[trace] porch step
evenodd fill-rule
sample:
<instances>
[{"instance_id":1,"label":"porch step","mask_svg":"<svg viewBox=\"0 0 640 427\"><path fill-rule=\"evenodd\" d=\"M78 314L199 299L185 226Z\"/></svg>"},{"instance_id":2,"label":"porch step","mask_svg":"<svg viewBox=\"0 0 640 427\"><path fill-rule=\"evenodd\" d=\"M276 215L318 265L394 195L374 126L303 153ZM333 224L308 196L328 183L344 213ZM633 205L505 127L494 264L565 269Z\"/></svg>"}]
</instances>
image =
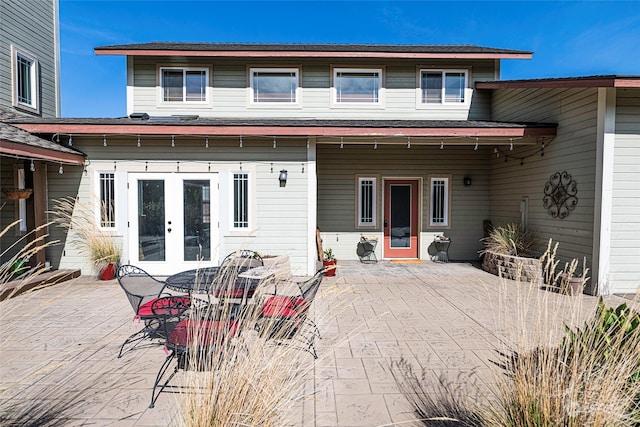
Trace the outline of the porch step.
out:
<instances>
[{"instance_id":1,"label":"porch step","mask_svg":"<svg viewBox=\"0 0 640 427\"><path fill-rule=\"evenodd\" d=\"M0 301L11 298L36 288L39 288L54 285L60 283L79 277L81 274L81 270L77 269L61 269L42 273L32 277L26 281L22 280L16 280L10 281L4 284L0 285Z\"/></svg>"}]
</instances>

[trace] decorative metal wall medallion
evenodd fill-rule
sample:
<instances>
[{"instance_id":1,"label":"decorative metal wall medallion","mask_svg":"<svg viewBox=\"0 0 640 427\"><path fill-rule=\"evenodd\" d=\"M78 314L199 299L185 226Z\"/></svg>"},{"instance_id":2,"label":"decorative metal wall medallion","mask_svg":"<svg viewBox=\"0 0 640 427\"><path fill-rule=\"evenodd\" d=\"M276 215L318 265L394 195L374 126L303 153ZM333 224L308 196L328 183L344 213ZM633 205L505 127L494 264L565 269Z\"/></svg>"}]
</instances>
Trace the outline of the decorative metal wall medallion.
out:
<instances>
[{"instance_id":1,"label":"decorative metal wall medallion","mask_svg":"<svg viewBox=\"0 0 640 427\"><path fill-rule=\"evenodd\" d=\"M577 182L571 178L573 177L565 171L552 174L544 189L544 195L543 204L544 208L548 210L549 215L563 219L568 216L570 212L574 209L578 202L577 193Z\"/></svg>"}]
</instances>

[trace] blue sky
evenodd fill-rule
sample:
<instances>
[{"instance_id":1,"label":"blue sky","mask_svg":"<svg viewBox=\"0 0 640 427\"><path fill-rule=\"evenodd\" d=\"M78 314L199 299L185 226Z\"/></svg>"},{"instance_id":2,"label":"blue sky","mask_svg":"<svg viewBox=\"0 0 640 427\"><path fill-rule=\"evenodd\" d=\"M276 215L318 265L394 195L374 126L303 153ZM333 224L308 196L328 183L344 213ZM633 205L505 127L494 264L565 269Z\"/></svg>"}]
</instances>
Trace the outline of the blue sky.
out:
<instances>
[{"instance_id":1,"label":"blue sky","mask_svg":"<svg viewBox=\"0 0 640 427\"><path fill-rule=\"evenodd\" d=\"M502 79L557 77L605 74L640 74L640 3L636 1L499 1L495 2L475 1L277 1L82 1L60 0L62 117L117 117L126 115L126 69L124 56L95 56L92 49L98 46L156 41L205 42L292 43L447 44L467 44L534 51L533 60L507 60L502 62Z\"/></svg>"}]
</instances>

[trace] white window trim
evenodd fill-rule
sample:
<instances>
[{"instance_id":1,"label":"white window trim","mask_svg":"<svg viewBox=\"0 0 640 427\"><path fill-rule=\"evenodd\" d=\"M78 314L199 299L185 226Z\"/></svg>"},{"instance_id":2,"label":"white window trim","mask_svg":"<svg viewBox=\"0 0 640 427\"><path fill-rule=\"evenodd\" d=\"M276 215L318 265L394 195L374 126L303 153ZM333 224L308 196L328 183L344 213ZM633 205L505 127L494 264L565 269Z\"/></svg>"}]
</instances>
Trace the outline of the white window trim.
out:
<instances>
[{"instance_id":1,"label":"white window trim","mask_svg":"<svg viewBox=\"0 0 640 427\"><path fill-rule=\"evenodd\" d=\"M254 68L249 68L249 84L247 88L248 103L249 107L256 108L264 107L273 108L283 108L302 107L302 92L300 84L300 68L298 67L279 68L263 67L256 67ZM253 90L254 86L253 79L254 81L254 72L270 73L269 72L275 73L290 72L295 73L296 81L296 88L295 92L296 102L255 102Z\"/></svg>"},{"instance_id":2,"label":"white window trim","mask_svg":"<svg viewBox=\"0 0 640 427\"><path fill-rule=\"evenodd\" d=\"M430 175L429 178L428 210L429 222L429 227L436 229L449 229L451 226L451 175ZM432 197L434 181L445 181L445 189L446 195L445 200L445 223L434 223L432 213Z\"/></svg>"},{"instance_id":3,"label":"white window trim","mask_svg":"<svg viewBox=\"0 0 640 427\"><path fill-rule=\"evenodd\" d=\"M15 107L25 109L32 112L39 112L40 105L39 82L39 62L36 56L25 50L12 45L11 46L11 74L12 78L11 82L12 92L12 105ZM18 64L18 56L24 57L32 62L30 69L30 77L32 93L32 100L31 104L23 103L18 100L18 72L17 68Z\"/></svg>"},{"instance_id":4,"label":"white window trim","mask_svg":"<svg viewBox=\"0 0 640 427\"><path fill-rule=\"evenodd\" d=\"M95 196L94 198L96 207L94 207L96 218L96 224L99 230L113 231L117 229L119 216L118 213L118 197L117 199L118 185L117 174L112 170L95 170L93 175L94 177L94 192ZM102 174L113 174L114 178L114 193L113 197L115 201L114 212L115 218L113 227L102 227L101 208L101 182L100 175Z\"/></svg>"},{"instance_id":5,"label":"white window trim","mask_svg":"<svg viewBox=\"0 0 640 427\"><path fill-rule=\"evenodd\" d=\"M377 68L368 68L334 67L331 72L331 107L336 108L374 109L380 109L384 108L385 102L385 75L383 67ZM378 82L378 100L376 103L354 102L337 102L337 90L335 84L338 73L378 73L379 77Z\"/></svg>"},{"instance_id":6,"label":"white window trim","mask_svg":"<svg viewBox=\"0 0 640 427\"><path fill-rule=\"evenodd\" d=\"M378 176L366 175L358 175L356 178L356 227L359 229L373 229L377 228L378 212ZM373 181L373 190L372 201L373 209L372 214L373 218L372 223L368 223L362 222L362 200L361 193L363 181Z\"/></svg>"},{"instance_id":7,"label":"white window trim","mask_svg":"<svg viewBox=\"0 0 640 427\"><path fill-rule=\"evenodd\" d=\"M242 170L229 170L229 231L234 234L238 235L252 235L254 231L255 219L255 205L254 201L255 189L254 175L252 171ZM234 222L234 174L246 174L248 182L248 227L235 227Z\"/></svg>"},{"instance_id":8,"label":"white window trim","mask_svg":"<svg viewBox=\"0 0 640 427\"><path fill-rule=\"evenodd\" d=\"M211 101L210 67L198 67L176 66L159 66L157 75L158 79L157 85L158 89L158 101L160 106L168 107L183 106L198 106L209 105ZM163 72L166 70L181 70L183 73L183 101L164 101ZM205 71L205 77L206 86L205 91L205 101L186 101L186 71Z\"/></svg>"},{"instance_id":9,"label":"white window trim","mask_svg":"<svg viewBox=\"0 0 640 427\"><path fill-rule=\"evenodd\" d=\"M416 82L416 109L441 109L446 108L450 109L464 107L468 107L470 104L473 90L469 87L470 71L469 69L459 68L433 68L435 69L421 67L417 69ZM439 103L426 103L422 101L422 76L423 72L439 72L443 74L443 79L444 81L444 73L465 73L464 92L464 102L446 102L444 93L445 89L443 81L442 95L442 101Z\"/></svg>"}]
</instances>

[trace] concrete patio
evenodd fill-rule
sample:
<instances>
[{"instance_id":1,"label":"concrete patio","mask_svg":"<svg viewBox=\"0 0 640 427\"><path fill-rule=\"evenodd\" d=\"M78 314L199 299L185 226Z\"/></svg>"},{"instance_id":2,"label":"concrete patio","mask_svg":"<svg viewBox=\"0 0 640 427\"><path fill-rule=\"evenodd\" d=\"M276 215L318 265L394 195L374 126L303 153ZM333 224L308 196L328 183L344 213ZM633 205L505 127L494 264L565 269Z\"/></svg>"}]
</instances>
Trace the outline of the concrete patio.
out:
<instances>
[{"instance_id":1,"label":"concrete patio","mask_svg":"<svg viewBox=\"0 0 640 427\"><path fill-rule=\"evenodd\" d=\"M570 312L570 306L580 301L582 316L594 307L598 298L587 296L572 297L542 290L538 286L501 280L467 263L395 263L384 261L372 265L355 262L340 262L337 276L325 278L321 288L324 292L316 299L314 310L323 339L317 342L318 360L305 353L301 357L315 368L304 389L313 396L292 404L293 425L312 426L379 426L411 420L415 417L389 371L389 363L402 357L416 366L457 381L476 380L477 391L483 393L490 389L495 377L495 350L503 348L503 340L531 314L519 311L520 300L541 301L559 314ZM131 307L115 280L103 282L84 276L61 284L22 295L0 303L0 408L4 410L30 399L62 409L65 397L81 403L79 408L70 408L74 425L161 426L175 424L175 393L162 393L154 409L148 409L151 388L157 371L165 356L161 346L144 346L117 358L119 347L128 335L141 327L132 321ZM616 304L623 300L612 296L607 302Z\"/></svg>"}]
</instances>

